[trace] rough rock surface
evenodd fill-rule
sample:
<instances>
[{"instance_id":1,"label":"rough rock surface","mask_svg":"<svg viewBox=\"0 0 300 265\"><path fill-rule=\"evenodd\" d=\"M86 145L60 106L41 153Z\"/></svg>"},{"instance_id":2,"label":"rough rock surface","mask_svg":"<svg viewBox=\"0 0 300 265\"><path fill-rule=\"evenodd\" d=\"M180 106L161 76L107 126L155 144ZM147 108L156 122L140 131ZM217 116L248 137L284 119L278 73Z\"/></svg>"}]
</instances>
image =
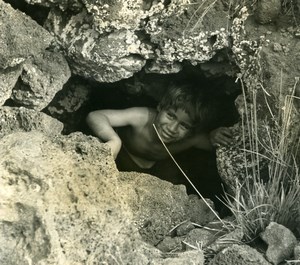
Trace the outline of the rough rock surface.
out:
<instances>
[{"instance_id":1,"label":"rough rock surface","mask_svg":"<svg viewBox=\"0 0 300 265\"><path fill-rule=\"evenodd\" d=\"M0 105L3 105L7 99L8 99L11 97L12 91L21 73L22 69L23 68L19 65L18 65L14 67L9 67L5 69L1 69L0 67Z\"/></svg>"},{"instance_id":2,"label":"rough rock surface","mask_svg":"<svg viewBox=\"0 0 300 265\"><path fill-rule=\"evenodd\" d=\"M232 245L232 246L225 249L220 252L210 261L209 265L263 265L270 265L270 263L265 260L262 254L257 251L254 249L246 245Z\"/></svg>"},{"instance_id":3,"label":"rough rock surface","mask_svg":"<svg viewBox=\"0 0 300 265\"><path fill-rule=\"evenodd\" d=\"M55 34L59 43L63 46L69 62L74 73L86 77L91 77L100 82L114 82L131 76L136 72L140 71L147 61L140 55L144 53L140 47L140 41L133 31L123 30L117 33L112 33L108 35L101 36L93 27L90 16L85 10L66 21L65 14L57 10L53 10L50 15L46 24L47 28ZM145 57L150 52L145 50Z\"/></svg>"},{"instance_id":4,"label":"rough rock surface","mask_svg":"<svg viewBox=\"0 0 300 265\"><path fill-rule=\"evenodd\" d=\"M261 233L260 237L268 244L268 248L266 254L267 259L272 263L276 265L287 259L291 258L295 247L297 243L297 240L293 233L290 230L283 226L272 221L267 227L265 231Z\"/></svg>"},{"instance_id":5,"label":"rough rock surface","mask_svg":"<svg viewBox=\"0 0 300 265\"><path fill-rule=\"evenodd\" d=\"M160 180L154 176L150 178L145 175L132 172L130 173L122 172L120 176L121 181L125 180L122 186L124 189L129 188L128 192L134 187L135 196L131 196L129 202L136 215L135 224L145 241L150 243L153 245L157 245L166 236L170 233L170 230L178 224L185 220L197 220L199 224L205 224L216 219L207 206L198 198L190 197L186 196L186 188L182 185L172 185L171 183L165 184L167 188L163 193L161 189L154 189L156 182Z\"/></svg>"},{"instance_id":6,"label":"rough rock surface","mask_svg":"<svg viewBox=\"0 0 300 265\"><path fill-rule=\"evenodd\" d=\"M83 122L85 125L86 112L83 111L90 101L91 97L92 88L88 86L85 80L79 80L76 78L70 78L64 86L62 90L57 93L54 98L49 104L44 111L53 117L63 122L64 124L64 130L63 132L67 134L74 131L74 128L80 128L80 126Z\"/></svg>"},{"instance_id":7,"label":"rough rock surface","mask_svg":"<svg viewBox=\"0 0 300 265\"><path fill-rule=\"evenodd\" d=\"M140 211L155 213L155 206L159 211L167 203L159 198L153 191L161 189L160 194L166 194L164 200L168 198L169 204L173 206L175 211L181 208L184 213L184 203L176 200L179 194L185 202L188 197L183 195L184 189L175 187L171 184L143 174L136 182L137 186L128 185L133 182L133 176L126 185L129 174L119 175L106 144L102 144L95 138L76 133L68 136L58 136L51 139L39 132L20 132L7 135L0 140L2 147L0 153L1 211L1 232L0 256L1 264L89 264L95 262L113 264L117 261L129 264L180 264L184 263L193 264L189 259L196 259L199 264L203 264L203 254L198 251L182 253L163 260L159 251L143 241L135 225L136 213ZM172 224L172 215L175 220L181 219L180 212L175 212L166 207L162 218ZM139 201L137 189L146 191L145 196ZM157 204L151 203L155 200Z\"/></svg>"},{"instance_id":8,"label":"rough rock surface","mask_svg":"<svg viewBox=\"0 0 300 265\"><path fill-rule=\"evenodd\" d=\"M0 108L0 137L2 137L13 132L19 132L17 131L25 132L34 130L42 132L49 136L53 136L58 135L62 132L63 128L63 124L59 121L41 112L40 112L22 107L19 108L15 107L10 107L4 106Z\"/></svg>"},{"instance_id":9,"label":"rough rock surface","mask_svg":"<svg viewBox=\"0 0 300 265\"><path fill-rule=\"evenodd\" d=\"M8 67L13 67L18 65L24 61L31 56L36 55L44 51L50 44L53 38L49 32L48 32L29 17L22 13L13 9L10 5L5 3L1 0L0 1L0 19L1 23L0 32L0 68L4 69Z\"/></svg>"},{"instance_id":10,"label":"rough rock surface","mask_svg":"<svg viewBox=\"0 0 300 265\"><path fill-rule=\"evenodd\" d=\"M221 146L216 149L217 158L217 166L223 181L227 188L227 192L232 195L236 194L236 190L246 177L250 177L255 175L253 169L259 165L263 168L266 163L265 159L261 157L253 159L252 153L245 151L247 150L251 150L249 133L248 135L249 130L239 123L238 123L233 126L228 128L232 131L231 132L234 140L232 145L228 147ZM265 130L262 125L260 130L258 130L260 139L264 139L263 138ZM263 154L264 149L260 149L261 154ZM247 162L245 166L245 161Z\"/></svg>"},{"instance_id":11,"label":"rough rock surface","mask_svg":"<svg viewBox=\"0 0 300 265\"><path fill-rule=\"evenodd\" d=\"M300 262L300 243L299 243L295 246L294 251L294 256L295 260L299 260Z\"/></svg>"},{"instance_id":12,"label":"rough rock surface","mask_svg":"<svg viewBox=\"0 0 300 265\"><path fill-rule=\"evenodd\" d=\"M193 5L189 6L189 1L183 0L173 1L166 7L160 2L150 5L149 10L142 1L131 1L112 1L103 5L91 3L86 3L86 8L80 13L67 17L63 12L53 9L50 14L46 23L47 29L55 34L58 43L65 52L73 72L86 77L92 77L99 82L114 82L131 76L142 69L146 65L146 60L150 61L147 71L162 73L178 72L181 68L180 63L185 60L189 60L194 64L210 60L216 52L228 46L228 33L224 26L220 29L220 25L227 25L223 10L215 8L213 1L208 1L202 8L197 10ZM197 31L205 26L210 25L206 30L198 34ZM184 13L189 9L187 17ZM173 19L178 16L178 20Z\"/></svg>"},{"instance_id":13,"label":"rough rock surface","mask_svg":"<svg viewBox=\"0 0 300 265\"><path fill-rule=\"evenodd\" d=\"M52 100L57 92L60 91L71 75L68 65L64 57L61 53L52 52L48 51L44 51L43 53L35 55L32 59L30 59L23 63L21 77L13 90L11 98L20 105L22 105L32 109L41 110L47 106Z\"/></svg>"},{"instance_id":14,"label":"rough rock surface","mask_svg":"<svg viewBox=\"0 0 300 265\"><path fill-rule=\"evenodd\" d=\"M261 0L257 2L257 7L256 11L257 21L262 24L270 23L276 20L281 11L281 1L279 0Z\"/></svg>"},{"instance_id":15,"label":"rough rock surface","mask_svg":"<svg viewBox=\"0 0 300 265\"><path fill-rule=\"evenodd\" d=\"M25 0L27 3L32 4L37 4L42 5L48 7L58 6L61 10L64 10L69 9L73 11L80 11L83 6L83 5L82 1L78 0Z\"/></svg>"},{"instance_id":16,"label":"rough rock surface","mask_svg":"<svg viewBox=\"0 0 300 265\"><path fill-rule=\"evenodd\" d=\"M56 63L47 66L41 58L52 50L64 54L74 74L102 82L113 82L130 77L141 70L143 74L154 73L177 73L188 64L195 66L194 71L212 77L219 75L238 76L237 81L244 80L244 85L252 91L257 92L259 119L264 119L270 111L260 103L267 97L272 109L278 96L283 98L295 88L295 96L300 97L299 83L295 77L299 77L299 29L283 23L275 17L280 16L277 4L257 11L256 15L267 22L276 18L276 23L258 25L254 16L249 16L244 8L240 14L224 1L209 0L205 1L174 0L170 1L96 0L25 0L29 3L50 7L51 11L45 27L54 35L56 42L45 52L54 37L28 17L0 0L0 48L0 87L1 105L5 103L12 93L18 103L39 110L48 104L67 79L68 73L66 64L62 64L62 77ZM95 139L78 134L67 136L58 136L62 128L62 124L39 112L22 108L18 109L6 107L1 109L0 154L0 226L0 264L90 264L94 263L159 264L204 264L202 250L163 254L145 241L158 246L166 251L190 249L182 246L183 235L176 237L175 225L186 220L205 224L214 217L201 200L188 198L184 189L145 175L117 172L106 146ZM231 246L233 241L242 241L243 233L237 230L211 243L208 248L215 252L230 246L215 257L212 264L268 264L254 249L242 246ZM236 138L239 148L217 150L218 160L224 158L220 172L226 184L235 188L235 180L242 176L237 174L242 168L243 158L240 150L243 146L240 131ZM48 109L60 114L78 110L85 100L86 90L74 89L60 100L65 107ZM197 238L203 231L193 229L187 234L190 245L197 245ZM26 131L39 129L43 134L37 132L12 134L12 131ZM203 233L203 245L210 243L209 233ZM267 6L280 1L259 1ZM300 1L293 2L300 8ZM251 5L254 1L242 1ZM299 257L295 248L295 258ZM242 3L236 0L229 3ZM61 55L59 60L64 61Z\"/></svg>"}]
</instances>

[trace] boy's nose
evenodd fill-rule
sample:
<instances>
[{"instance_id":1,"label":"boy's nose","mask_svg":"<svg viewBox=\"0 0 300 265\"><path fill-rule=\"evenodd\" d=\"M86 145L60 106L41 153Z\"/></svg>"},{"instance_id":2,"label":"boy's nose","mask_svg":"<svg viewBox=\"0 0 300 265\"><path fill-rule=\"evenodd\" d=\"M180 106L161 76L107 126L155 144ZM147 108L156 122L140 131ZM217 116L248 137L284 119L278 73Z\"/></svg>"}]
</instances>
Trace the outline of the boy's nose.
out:
<instances>
[{"instance_id":1,"label":"boy's nose","mask_svg":"<svg viewBox=\"0 0 300 265\"><path fill-rule=\"evenodd\" d=\"M177 122L172 122L174 123L170 123L168 127L169 131L173 133L177 133L176 132L178 128L178 126Z\"/></svg>"}]
</instances>

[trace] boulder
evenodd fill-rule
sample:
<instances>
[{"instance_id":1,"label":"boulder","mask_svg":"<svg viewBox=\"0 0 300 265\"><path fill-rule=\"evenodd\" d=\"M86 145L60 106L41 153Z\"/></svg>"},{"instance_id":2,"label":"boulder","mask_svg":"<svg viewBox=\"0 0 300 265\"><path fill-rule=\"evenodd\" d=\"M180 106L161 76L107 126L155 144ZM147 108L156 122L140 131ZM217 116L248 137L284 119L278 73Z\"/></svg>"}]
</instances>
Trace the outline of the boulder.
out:
<instances>
[{"instance_id":1,"label":"boulder","mask_svg":"<svg viewBox=\"0 0 300 265\"><path fill-rule=\"evenodd\" d=\"M23 13L17 10L13 9L10 5L5 3L4 1L0 0L0 19L1 23L0 32L0 68L4 69L8 67L15 67L23 62L31 56L36 55L44 51L49 46L53 39L50 33L29 17Z\"/></svg>"},{"instance_id":2,"label":"boulder","mask_svg":"<svg viewBox=\"0 0 300 265\"><path fill-rule=\"evenodd\" d=\"M83 4L82 1L78 0L25 0L27 3L32 4L36 4L47 7L53 7L58 6L61 10L65 10L68 9L76 12L77 11L81 10L83 8Z\"/></svg>"},{"instance_id":3,"label":"boulder","mask_svg":"<svg viewBox=\"0 0 300 265\"><path fill-rule=\"evenodd\" d=\"M63 47L73 73L86 77L92 78L97 81L102 82L115 82L119 80L131 77L135 73L141 70L146 62L143 56L144 53L140 47L142 44L137 35L132 31L125 29L120 30L110 34L102 35L95 30L91 21L92 17L85 11L72 16L67 21L65 14L58 10L52 10L45 25L49 31L52 31L55 35L59 44ZM145 49L145 55L149 52Z\"/></svg>"},{"instance_id":4,"label":"boulder","mask_svg":"<svg viewBox=\"0 0 300 265\"><path fill-rule=\"evenodd\" d=\"M130 264L195 264L204 264L203 252L199 250L175 254L171 256L163 256L161 252L143 240L138 230L137 221L144 218L141 214L152 214L152 218L161 218L157 223L162 222L165 230L177 221L187 217L184 211L184 204L188 199L183 187L176 187L169 183L145 174L139 176L131 173L121 174L117 171L114 161L106 144L101 144L97 138L76 133L65 136L48 137L39 131L10 133L0 139L0 183L1 187L0 194L1 199L0 210L0 260L1 264L50 264L84 264L101 263L112 264L116 262ZM146 219L146 223L140 222L144 228L150 225Z\"/></svg>"},{"instance_id":5,"label":"boulder","mask_svg":"<svg viewBox=\"0 0 300 265\"><path fill-rule=\"evenodd\" d=\"M279 15L281 11L281 1L279 0L259 0L258 2L257 0L256 17L257 21L262 24L265 24L270 23L275 21Z\"/></svg>"},{"instance_id":6,"label":"boulder","mask_svg":"<svg viewBox=\"0 0 300 265\"><path fill-rule=\"evenodd\" d=\"M124 1L112 1L102 4L91 1L84 1L85 8L75 14L53 8L50 13L44 26L55 35L58 44L64 51L68 59L73 73L86 77L92 78L100 82L114 82L131 77L145 67L147 72L158 73L174 73L182 70L182 61L189 61L194 65L210 60L217 52L229 46L228 32L225 28L227 21L226 15L222 9L221 4L214 1L208 1L199 9L193 5L187 5L186 0L180 0L168 3L151 1L150 5L144 1L122 0Z\"/></svg>"},{"instance_id":7,"label":"boulder","mask_svg":"<svg viewBox=\"0 0 300 265\"><path fill-rule=\"evenodd\" d=\"M6 135L17 132L40 131L47 135L52 137L61 133L63 129L63 124L59 121L44 113L22 107L19 108L15 107L2 106L4 107L0 107L0 138Z\"/></svg>"},{"instance_id":8,"label":"boulder","mask_svg":"<svg viewBox=\"0 0 300 265\"><path fill-rule=\"evenodd\" d=\"M299 243L295 246L294 251L294 258L295 260L299 260L300 262L300 242L297 242Z\"/></svg>"},{"instance_id":9,"label":"boulder","mask_svg":"<svg viewBox=\"0 0 300 265\"><path fill-rule=\"evenodd\" d=\"M260 237L268 244L268 248L266 252L266 257L271 263L276 265L287 259L291 258L293 254L294 249L297 243L297 240L294 234L287 228L282 225L278 224L272 221L266 228L264 232L261 233Z\"/></svg>"},{"instance_id":10,"label":"boulder","mask_svg":"<svg viewBox=\"0 0 300 265\"><path fill-rule=\"evenodd\" d=\"M67 62L62 54L48 51L44 51L43 53L37 54L23 63L22 73L18 82L13 90L11 98L17 103L32 109L41 110L47 106L52 100L57 92L63 88L63 86L67 81L71 75L71 73Z\"/></svg>"},{"instance_id":11,"label":"boulder","mask_svg":"<svg viewBox=\"0 0 300 265\"><path fill-rule=\"evenodd\" d=\"M0 105L3 105L6 101L8 99L11 97L12 91L21 73L22 69L21 65L18 65L14 67L8 67L5 69L1 69L0 67Z\"/></svg>"},{"instance_id":12,"label":"boulder","mask_svg":"<svg viewBox=\"0 0 300 265\"><path fill-rule=\"evenodd\" d=\"M226 248L220 252L210 261L209 265L263 265L271 265L269 262L264 259L263 255L256 250L246 245L236 245L236 244Z\"/></svg>"}]
</instances>

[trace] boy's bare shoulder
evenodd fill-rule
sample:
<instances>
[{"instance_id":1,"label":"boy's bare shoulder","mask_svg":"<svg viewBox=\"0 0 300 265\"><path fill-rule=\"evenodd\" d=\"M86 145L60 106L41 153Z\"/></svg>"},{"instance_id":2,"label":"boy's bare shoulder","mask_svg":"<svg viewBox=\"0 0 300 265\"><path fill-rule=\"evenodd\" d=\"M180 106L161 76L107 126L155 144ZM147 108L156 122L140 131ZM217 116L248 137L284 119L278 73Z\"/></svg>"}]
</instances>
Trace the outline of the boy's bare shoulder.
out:
<instances>
[{"instance_id":1,"label":"boy's bare shoulder","mask_svg":"<svg viewBox=\"0 0 300 265\"><path fill-rule=\"evenodd\" d=\"M154 114L155 110L147 107L134 107L127 109L127 110L131 117L131 121L133 126L142 126L148 123L151 118Z\"/></svg>"}]
</instances>

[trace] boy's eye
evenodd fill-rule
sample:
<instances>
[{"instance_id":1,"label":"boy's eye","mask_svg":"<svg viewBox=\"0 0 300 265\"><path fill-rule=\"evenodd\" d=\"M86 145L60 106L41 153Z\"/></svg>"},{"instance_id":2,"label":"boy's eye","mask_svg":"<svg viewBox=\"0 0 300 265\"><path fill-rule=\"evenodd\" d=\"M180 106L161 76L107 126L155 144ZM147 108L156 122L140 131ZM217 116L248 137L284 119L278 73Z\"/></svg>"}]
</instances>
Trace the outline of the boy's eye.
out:
<instances>
[{"instance_id":1,"label":"boy's eye","mask_svg":"<svg viewBox=\"0 0 300 265\"><path fill-rule=\"evenodd\" d=\"M175 115L173 113L169 112L166 113L168 118L173 120L174 118L175 120Z\"/></svg>"},{"instance_id":2,"label":"boy's eye","mask_svg":"<svg viewBox=\"0 0 300 265\"><path fill-rule=\"evenodd\" d=\"M181 124L180 126L185 130L191 130L191 126L187 124Z\"/></svg>"}]
</instances>

